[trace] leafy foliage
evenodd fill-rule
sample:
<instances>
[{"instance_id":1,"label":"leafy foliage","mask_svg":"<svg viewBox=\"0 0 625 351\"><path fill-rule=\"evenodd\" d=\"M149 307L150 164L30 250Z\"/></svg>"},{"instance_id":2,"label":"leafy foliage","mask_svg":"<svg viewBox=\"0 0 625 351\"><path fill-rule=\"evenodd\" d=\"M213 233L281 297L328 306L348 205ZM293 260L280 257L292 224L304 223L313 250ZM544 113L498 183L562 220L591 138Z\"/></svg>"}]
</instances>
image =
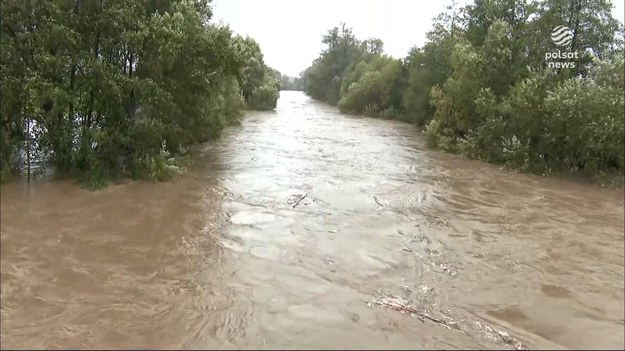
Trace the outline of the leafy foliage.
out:
<instances>
[{"instance_id":1,"label":"leafy foliage","mask_svg":"<svg viewBox=\"0 0 625 351\"><path fill-rule=\"evenodd\" d=\"M435 19L427 41L422 47L414 47L401 62L384 55L382 42L378 40L359 41L345 25L331 29L322 41L328 46L304 73L305 92L314 98L338 105L341 111L375 117L402 119L425 127L425 136L430 145L452 152L462 153L470 157L532 172L543 173L577 171L602 181L613 176L622 179L624 171L624 125L623 24L611 17L611 3L606 0L551 0L543 1L493 0L477 0L462 8L456 8L455 3ZM579 53L568 68L549 68L544 54L559 51ZM556 46L551 40L551 30L558 25L569 26L573 35L571 44L565 48Z\"/></svg>"},{"instance_id":2,"label":"leafy foliage","mask_svg":"<svg viewBox=\"0 0 625 351\"><path fill-rule=\"evenodd\" d=\"M208 2L199 0L128 1L69 0L47 1L3 1L1 11L2 28L0 46L1 89L0 126L1 139L0 168L3 180L19 169L25 157L27 168L32 154L41 153L62 174L73 174L96 187L123 175L160 180L168 177L177 161L184 156L189 145L217 138L225 126L237 121L244 106L274 108L278 89L262 59L262 53L254 39L233 36L229 28L210 24L212 12Z\"/></svg>"}]
</instances>

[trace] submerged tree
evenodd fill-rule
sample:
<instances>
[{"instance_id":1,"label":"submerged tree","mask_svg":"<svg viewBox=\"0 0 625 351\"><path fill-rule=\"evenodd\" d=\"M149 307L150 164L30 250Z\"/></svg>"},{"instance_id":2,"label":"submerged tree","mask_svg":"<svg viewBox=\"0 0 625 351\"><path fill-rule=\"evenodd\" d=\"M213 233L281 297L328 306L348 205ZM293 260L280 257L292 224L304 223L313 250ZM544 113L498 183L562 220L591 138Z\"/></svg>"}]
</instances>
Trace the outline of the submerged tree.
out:
<instances>
[{"instance_id":1,"label":"submerged tree","mask_svg":"<svg viewBox=\"0 0 625 351\"><path fill-rule=\"evenodd\" d=\"M622 183L624 170L622 133L625 116L622 64L623 60L623 24L612 18L610 1L604 0L550 0L546 1L514 0L477 0L461 9L454 4L436 18L423 46L413 48L403 60L399 61L384 55L382 42L374 39L358 41L344 25L332 29L322 38L326 48L302 76L306 93L314 98L338 105L345 112L406 120L425 127L426 136L431 145L453 152L460 152L468 156L538 173L573 170L603 179L616 174ZM545 60L545 54L559 50L577 53L577 57L562 68L551 68ZM551 30L560 25L569 27L573 36L567 47L556 46L551 38Z\"/></svg>"},{"instance_id":2,"label":"submerged tree","mask_svg":"<svg viewBox=\"0 0 625 351\"><path fill-rule=\"evenodd\" d=\"M255 90L264 91L256 98L262 100L261 108L274 108L278 90L267 75L260 48L252 39L235 38L227 27L210 24L212 13L209 2L197 0L124 1L120 0L30 1L6 1L1 4L2 33L0 63L2 77L0 119L2 180L18 168L22 153L31 154L33 148L47 156L61 174L75 174L94 186L124 175L164 179L176 169L176 157L184 155L188 146L218 137L224 126L237 120L245 104L252 108L257 107L250 103Z\"/></svg>"}]
</instances>

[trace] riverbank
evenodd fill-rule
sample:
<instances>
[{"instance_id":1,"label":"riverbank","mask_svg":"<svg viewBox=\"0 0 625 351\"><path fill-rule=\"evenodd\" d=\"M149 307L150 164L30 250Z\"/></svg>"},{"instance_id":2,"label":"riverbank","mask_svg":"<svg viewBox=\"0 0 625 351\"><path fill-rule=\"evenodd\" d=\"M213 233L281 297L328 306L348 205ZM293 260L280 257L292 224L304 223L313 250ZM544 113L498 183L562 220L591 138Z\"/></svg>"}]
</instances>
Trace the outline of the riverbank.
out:
<instances>
[{"instance_id":1,"label":"riverbank","mask_svg":"<svg viewBox=\"0 0 625 351\"><path fill-rule=\"evenodd\" d=\"M11 2L2 7L2 74L0 129L0 182L25 165L28 175L33 159L40 157L53 164L58 173L73 177L91 187L98 188L124 177L159 180L170 178L181 169L188 147L216 139L224 127L239 117L244 107L265 110L275 108L280 84L273 71L264 63L262 49L252 37L236 35L226 24L213 22L211 5L192 2L104 3L97 7L53 2ZM128 19L120 23L118 16ZM48 38L63 38L60 42Z\"/></svg>"},{"instance_id":2,"label":"riverbank","mask_svg":"<svg viewBox=\"0 0 625 351\"><path fill-rule=\"evenodd\" d=\"M623 56L622 23L611 16L611 3L592 1L563 9L554 2L543 2L538 6L526 1L496 3L476 2L458 8L452 6L435 18L424 44L409 50L404 57L393 57L384 52L384 43L376 38L359 39L345 23L328 30L322 41L324 49L303 73L304 90L311 97L338 107L343 113L400 119L424 127L428 144L442 150L529 173L547 174L579 173L602 185L623 186L625 171L625 60ZM545 52L552 53L558 44L552 41L550 30L557 26L571 32L577 40L568 48L573 55L568 55L568 68L556 68L545 63ZM602 34L601 38L584 37L581 33L588 30ZM563 24L557 18L578 18L579 22Z\"/></svg>"},{"instance_id":3,"label":"riverbank","mask_svg":"<svg viewBox=\"0 0 625 351\"><path fill-rule=\"evenodd\" d=\"M554 171L546 173L534 172L516 166L487 161L456 150L452 151L442 149L430 144L427 144L432 150L439 150L454 155L460 155L469 160L473 160L483 162L492 165L499 166L501 170L513 171L522 174L528 174L575 182L582 184L593 184L601 187L614 188L616 189L625 187L625 177L621 174L602 174L590 175L575 171ZM381 116L365 114L361 117L401 122L413 125L421 137L425 140L427 137L427 130L425 126L414 125L407 116ZM351 114L351 116L359 116L357 115Z\"/></svg>"}]
</instances>

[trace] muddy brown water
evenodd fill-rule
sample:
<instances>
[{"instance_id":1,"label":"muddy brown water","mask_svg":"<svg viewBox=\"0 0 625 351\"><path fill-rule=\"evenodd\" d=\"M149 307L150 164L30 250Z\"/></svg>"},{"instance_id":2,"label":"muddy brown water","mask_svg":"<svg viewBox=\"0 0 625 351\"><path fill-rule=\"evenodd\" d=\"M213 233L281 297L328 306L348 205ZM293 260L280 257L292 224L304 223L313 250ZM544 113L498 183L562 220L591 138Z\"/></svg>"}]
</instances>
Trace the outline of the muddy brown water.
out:
<instances>
[{"instance_id":1,"label":"muddy brown water","mask_svg":"<svg viewBox=\"0 0 625 351\"><path fill-rule=\"evenodd\" d=\"M1 187L1 348L375 348L379 349L460 348L514 348L517 341L527 348L624 348L624 228L623 191L560 179L525 175L426 149L422 137L410 124L346 116L297 92L282 92L276 112L247 114L241 126L228 129L219 141L209 144L188 173L169 183L130 182L92 193L66 181L12 182ZM400 297L441 324L370 303L382 295Z\"/></svg>"}]
</instances>

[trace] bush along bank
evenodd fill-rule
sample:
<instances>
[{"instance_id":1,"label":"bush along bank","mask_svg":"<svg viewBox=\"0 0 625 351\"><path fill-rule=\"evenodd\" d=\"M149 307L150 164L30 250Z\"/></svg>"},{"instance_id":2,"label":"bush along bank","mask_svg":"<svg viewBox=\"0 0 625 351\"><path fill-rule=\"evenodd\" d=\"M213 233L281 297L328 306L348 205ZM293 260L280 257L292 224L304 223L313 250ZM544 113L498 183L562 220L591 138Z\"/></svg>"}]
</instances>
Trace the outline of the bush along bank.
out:
<instances>
[{"instance_id":1,"label":"bush along bank","mask_svg":"<svg viewBox=\"0 0 625 351\"><path fill-rule=\"evenodd\" d=\"M338 106L343 112L383 118L400 119L423 127L429 144L443 150L533 173L544 174L567 172L581 173L601 183L623 184L624 161L624 94L623 25L612 17L610 3L600 0L550 0L537 2L502 0L491 1L477 0L462 8L450 7L436 18L423 46L413 48L404 59L396 59L384 54L382 41L378 39L358 40L344 24L329 30L323 39L326 48L301 77L306 93L313 98ZM551 32L560 25L569 28L563 44Z\"/></svg>"},{"instance_id":2,"label":"bush along bank","mask_svg":"<svg viewBox=\"0 0 625 351\"><path fill-rule=\"evenodd\" d=\"M2 1L0 14L2 22L0 48L1 87L0 128L0 180L5 181L22 168L30 174L31 158L44 159L52 165L58 174L76 177L91 186L98 187L125 176L141 179L164 180L179 172L191 146L217 138L224 127L239 120L243 109L272 109L276 106L279 84L264 62L261 50L253 39L234 36L228 27L211 24L212 10L208 2L198 0L142 1L53 1L40 2Z\"/></svg>"}]
</instances>

